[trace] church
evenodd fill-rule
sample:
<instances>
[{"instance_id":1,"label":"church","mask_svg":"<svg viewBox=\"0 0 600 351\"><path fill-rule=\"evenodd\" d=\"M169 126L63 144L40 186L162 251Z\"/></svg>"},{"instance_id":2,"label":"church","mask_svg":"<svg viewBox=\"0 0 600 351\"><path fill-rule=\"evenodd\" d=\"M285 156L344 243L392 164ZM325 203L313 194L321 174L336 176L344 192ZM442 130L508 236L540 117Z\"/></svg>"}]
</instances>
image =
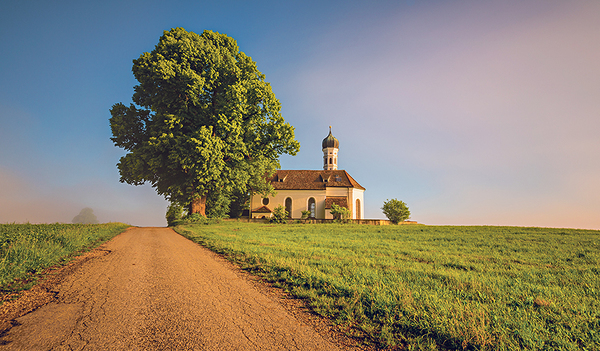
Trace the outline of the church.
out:
<instances>
[{"instance_id":1,"label":"church","mask_svg":"<svg viewBox=\"0 0 600 351\"><path fill-rule=\"evenodd\" d=\"M364 219L364 193L365 189L344 170L338 170L338 159L339 141L332 135L330 126L329 135L322 141L323 161L323 170L278 170L269 180L276 192L275 196L264 198L260 195L253 195L250 205L251 213L251 218L268 218L272 216L272 210L279 205L284 206L291 219L300 219L303 211L310 211L309 219L334 219L330 211L333 203L348 208L351 214L350 219Z\"/></svg>"}]
</instances>

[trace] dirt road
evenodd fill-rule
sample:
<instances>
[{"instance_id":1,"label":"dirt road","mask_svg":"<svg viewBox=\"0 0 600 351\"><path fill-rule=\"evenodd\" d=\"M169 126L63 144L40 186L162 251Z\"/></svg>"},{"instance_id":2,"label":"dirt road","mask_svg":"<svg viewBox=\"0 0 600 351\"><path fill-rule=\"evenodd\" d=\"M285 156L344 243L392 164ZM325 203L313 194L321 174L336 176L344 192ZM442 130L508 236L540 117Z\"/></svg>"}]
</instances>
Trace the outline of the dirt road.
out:
<instances>
[{"instance_id":1,"label":"dirt road","mask_svg":"<svg viewBox=\"0 0 600 351\"><path fill-rule=\"evenodd\" d=\"M297 319L273 298L260 292L211 252L184 238L167 228L131 228L100 247L104 254L86 262L52 288L56 294L51 302L16 320L16 325L2 336L0 350L329 350L338 350L337 346Z\"/></svg>"}]
</instances>

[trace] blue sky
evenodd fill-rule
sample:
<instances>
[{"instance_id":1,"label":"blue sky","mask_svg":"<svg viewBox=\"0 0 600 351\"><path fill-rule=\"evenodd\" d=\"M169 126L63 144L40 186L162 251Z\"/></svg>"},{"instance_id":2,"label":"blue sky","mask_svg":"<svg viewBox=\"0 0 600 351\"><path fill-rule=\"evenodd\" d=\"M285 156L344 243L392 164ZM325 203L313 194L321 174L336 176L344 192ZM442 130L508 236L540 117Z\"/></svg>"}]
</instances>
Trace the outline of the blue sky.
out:
<instances>
[{"instance_id":1,"label":"blue sky","mask_svg":"<svg viewBox=\"0 0 600 351\"><path fill-rule=\"evenodd\" d=\"M281 102L283 117L296 128L296 139L302 144L299 155L280 158L283 169L320 169L322 160L321 142L331 126L340 143L339 162L365 189L365 217L384 218L380 208L386 199L397 198L409 204L413 220L428 224L473 224L566 227L600 229L600 4L596 0L418 1L95 1L26 1L0 3L0 222L69 222L84 207L91 207L100 221L120 221L136 225L164 226L167 202L148 186L137 187L120 183L116 164L123 153L110 142L109 109L115 102L129 103L136 83L131 72L132 60L153 49L163 31L177 26L199 33L207 28L236 38L241 50L254 59Z\"/></svg>"}]
</instances>

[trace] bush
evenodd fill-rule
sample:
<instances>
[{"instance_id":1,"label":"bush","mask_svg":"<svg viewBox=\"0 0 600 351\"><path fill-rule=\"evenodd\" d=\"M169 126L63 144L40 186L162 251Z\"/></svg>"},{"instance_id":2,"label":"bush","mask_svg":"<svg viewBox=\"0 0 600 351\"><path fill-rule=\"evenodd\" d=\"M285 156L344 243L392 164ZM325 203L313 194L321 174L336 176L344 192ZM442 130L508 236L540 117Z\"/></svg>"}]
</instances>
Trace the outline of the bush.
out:
<instances>
[{"instance_id":1,"label":"bush","mask_svg":"<svg viewBox=\"0 0 600 351\"><path fill-rule=\"evenodd\" d=\"M347 220L350 216L350 211L348 208L334 204L333 203L330 211L333 216L333 217L336 222L346 222Z\"/></svg>"},{"instance_id":2,"label":"bush","mask_svg":"<svg viewBox=\"0 0 600 351\"><path fill-rule=\"evenodd\" d=\"M173 222L172 226L176 226L194 224L209 225L214 224L218 224L222 222L222 218L208 218L199 214L200 213L194 213L194 214L186 216L183 218L179 220Z\"/></svg>"},{"instance_id":3,"label":"bush","mask_svg":"<svg viewBox=\"0 0 600 351\"><path fill-rule=\"evenodd\" d=\"M273 215L270 219L271 223L286 223L289 214L286 210L282 205L278 205L273 211Z\"/></svg>"},{"instance_id":4,"label":"bush","mask_svg":"<svg viewBox=\"0 0 600 351\"><path fill-rule=\"evenodd\" d=\"M168 226L172 226L176 225L176 222L181 220L183 216L184 210L182 205L178 203L171 203L168 208L166 214L166 218L168 225Z\"/></svg>"},{"instance_id":5,"label":"bush","mask_svg":"<svg viewBox=\"0 0 600 351\"><path fill-rule=\"evenodd\" d=\"M402 201L395 199L385 201L382 208L383 212L386 216L392 223L397 224L400 222L407 220L410 216L410 212L407 205Z\"/></svg>"}]
</instances>

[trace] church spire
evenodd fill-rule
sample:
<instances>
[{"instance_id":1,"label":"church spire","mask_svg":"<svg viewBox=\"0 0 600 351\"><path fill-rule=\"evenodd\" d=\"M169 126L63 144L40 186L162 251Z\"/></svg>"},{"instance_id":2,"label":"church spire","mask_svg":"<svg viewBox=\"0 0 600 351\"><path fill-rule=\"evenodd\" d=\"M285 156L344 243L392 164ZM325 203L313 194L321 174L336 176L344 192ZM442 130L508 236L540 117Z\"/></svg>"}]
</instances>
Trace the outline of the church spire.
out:
<instances>
[{"instance_id":1,"label":"church spire","mask_svg":"<svg viewBox=\"0 0 600 351\"><path fill-rule=\"evenodd\" d=\"M328 136L323 140L322 144L322 148L324 155L324 170L337 170L337 156L339 148L339 142L332 134L331 129L331 125Z\"/></svg>"}]
</instances>

